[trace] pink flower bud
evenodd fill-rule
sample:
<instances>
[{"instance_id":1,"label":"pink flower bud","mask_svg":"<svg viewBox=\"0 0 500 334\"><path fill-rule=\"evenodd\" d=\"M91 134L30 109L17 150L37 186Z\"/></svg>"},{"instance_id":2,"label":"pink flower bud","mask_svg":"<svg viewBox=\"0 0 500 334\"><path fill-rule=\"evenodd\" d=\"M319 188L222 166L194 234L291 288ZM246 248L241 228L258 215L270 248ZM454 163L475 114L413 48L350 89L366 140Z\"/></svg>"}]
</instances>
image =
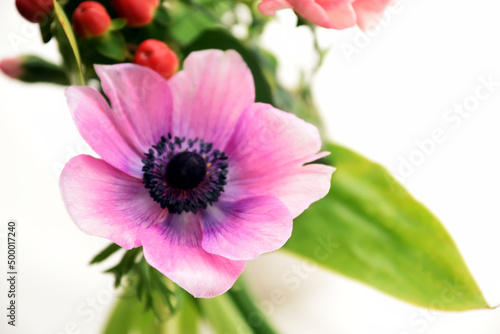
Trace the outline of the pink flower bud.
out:
<instances>
[{"instance_id":1,"label":"pink flower bud","mask_svg":"<svg viewBox=\"0 0 500 334\"><path fill-rule=\"evenodd\" d=\"M84 1L74 11L72 18L73 27L77 35L84 38L89 38L103 35L107 30L111 23L111 19L104 6L95 1Z\"/></svg>"},{"instance_id":2,"label":"pink flower bud","mask_svg":"<svg viewBox=\"0 0 500 334\"><path fill-rule=\"evenodd\" d=\"M17 57L13 58L10 58L4 59L0 61L0 70L6 75L12 78L16 79L20 77L22 75L23 71L22 65L23 61L22 57Z\"/></svg>"},{"instance_id":3,"label":"pink flower bud","mask_svg":"<svg viewBox=\"0 0 500 334\"><path fill-rule=\"evenodd\" d=\"M35 23L39 23L43 21L48 14L52 13L53 9L53 0L16 0L15 4L20 14L26 19L31 22Z\"/></svg>"},{"instance_id":4,"label":"pink flower bud","mask_svg":"<svg viewBox=\"0 0 500 334\"><path fill-rule=\"evenodd\" d=\"M128 26L134 27L138 27L143 26L149 24L153 20L155 11L158 6L159 6L160 2L159 0L111 0L111 6L115 9L119 16L125 18L127 21Z\"/></svg>"}]
</instances>

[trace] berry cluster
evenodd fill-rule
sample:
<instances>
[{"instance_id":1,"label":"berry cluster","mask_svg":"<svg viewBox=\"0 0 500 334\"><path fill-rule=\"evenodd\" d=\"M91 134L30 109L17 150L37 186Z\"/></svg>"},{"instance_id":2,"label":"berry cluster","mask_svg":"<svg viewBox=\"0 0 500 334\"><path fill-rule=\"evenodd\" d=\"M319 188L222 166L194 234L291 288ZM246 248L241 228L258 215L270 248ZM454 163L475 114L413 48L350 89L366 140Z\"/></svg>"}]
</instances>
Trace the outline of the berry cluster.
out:
<instances>
[{"instance_id":1,"label":"berry cluster","mask_svg":"<svg viewBox=\"0 0 500 334\"><path fill-rule=\"evenodd\" d=\"M131 61L137 64L148 67L161 74L164 78L169 79L177 70L179 66L179 61L177 56L164 41L146 36L139 41L135 40L129 41L128 36L117 31L121 29L135 30L146 29L150 25L161 10L165 10L160 4L160 0L112 0L107 2L89 1L79 2L76 8L72 11L71 20L74 33L78 36L79 44L82 49L95 49L109 58L121 61ZM20 14L31 22L43 24L51 19L54 9L53 0L16 0L16 5ZM101 63L106 61L97 61L93 59L88 63Z\"/></svg>"}]
</instances>

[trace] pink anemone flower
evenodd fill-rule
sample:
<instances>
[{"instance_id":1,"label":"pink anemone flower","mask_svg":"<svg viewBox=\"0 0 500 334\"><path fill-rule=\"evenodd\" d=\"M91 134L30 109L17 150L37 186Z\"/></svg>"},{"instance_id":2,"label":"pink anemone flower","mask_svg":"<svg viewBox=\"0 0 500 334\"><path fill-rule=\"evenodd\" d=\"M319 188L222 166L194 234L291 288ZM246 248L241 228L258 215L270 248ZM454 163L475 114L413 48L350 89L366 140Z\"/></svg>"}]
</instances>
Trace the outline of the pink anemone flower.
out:
<instances>
[{"instance_id":1,"label":"pink anemone flower","mask_svg":"<svg viewBox=\"0 0 500 334\"><path fill-rule=\"evenodd\" d=\"M372 22L379 20L386 8L394 0L262 0L258 7L263 15L273 16L277 10L291 8L296 11L298 15L319 26L335 29L344 29L352 27L357 24L360 28L366 30Z\"/></svg>"},{"instance_id":2,"label":"pink anemone flower","mask_svg":"<svg viewBox=\"0 0 500 334\"><path fill-rule=\"evenodd\" d=\"M143 254L148 263L196 297L213 297L228 290L242 272L246 261L279 248L289 239L292 231L292 221L311 204L328 194L333 167L310 163L325 155L319 152L321 143L317 128L291 114L278 110L267 104L254 103L255 91L251 73L239 54L233 51L208 50L193 53L186 59L183 70L167 81L150 69L132 63L95 67L111 107L99 92L89 87L69 87L66 93L72 116L80 133L101 159L85 155L76 156L67 163L60 177L60 187L65 205L71 217L79 228L89 234L106 238L127 249L143 246Z\"/></svg>"}]
</instances>

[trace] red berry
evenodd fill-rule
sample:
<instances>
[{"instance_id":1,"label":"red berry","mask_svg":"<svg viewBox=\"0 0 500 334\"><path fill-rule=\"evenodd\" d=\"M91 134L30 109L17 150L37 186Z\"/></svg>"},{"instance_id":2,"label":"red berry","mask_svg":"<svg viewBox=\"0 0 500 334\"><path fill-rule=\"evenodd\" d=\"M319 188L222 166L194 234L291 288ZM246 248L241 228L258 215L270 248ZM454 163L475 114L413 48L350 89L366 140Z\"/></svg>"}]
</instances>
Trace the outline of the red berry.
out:
<instances>
[{"instance_id":1,"label":"red berry","mask_svg":"<svg viewBox=\"0 0 500 334\"><path fill-rule=\"evenodd\" d=\"M101 36L106 32L111 23L111 19L104 6L95 1L84 1L76 8L73 14L72 19L73 26L75 33L81 37L86 38Z\"/></svg>"},{"instance_id":2,"label":"red berry","mask_svg":"<svg viewBox=\"0 0 500 334\"><path fill-rule=\"evenodd\" d=\"M146 25L150 23L153 19L156 8L160 5L160 0L111 0L111 5L116 11L119 16L126 19L128 26L133 27L138 27Z\"/></svg>"},{"instance_id":3,"label":"red berry","mask_svg":"<svg viewBox=\"0 0 500 334\"><path fill-rule=\"evenodd\" d=\"M31 22L35 23L39 23L43 21L47 15L53 11L53 0L16 0L15 4L20 14L26 19Z\"/></svg>"},{"instance_id":4,"label":"red berry","mask_svg":"<svg viewBox=\"0 0 500 334\"><path fill-rule=\"evenodd\" d=\"M140 44L134 57L133 63L148 67L162 75L166 80L173 76L177 70L179 65L179 60L176 54L164 43L158 40L152 39L148 39Z\"/></svg>"}]
</instances>

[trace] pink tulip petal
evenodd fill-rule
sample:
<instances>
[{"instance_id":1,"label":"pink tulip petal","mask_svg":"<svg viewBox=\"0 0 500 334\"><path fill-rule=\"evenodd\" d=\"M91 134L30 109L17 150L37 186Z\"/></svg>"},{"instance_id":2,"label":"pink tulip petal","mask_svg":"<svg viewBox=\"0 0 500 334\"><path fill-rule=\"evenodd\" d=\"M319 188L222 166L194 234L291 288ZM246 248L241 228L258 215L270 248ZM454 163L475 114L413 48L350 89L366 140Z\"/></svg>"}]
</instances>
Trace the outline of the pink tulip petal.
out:
<instances>
[{"instance_id":1,"label":"pink tulip petal","mask_svg":"<svg viewBox=\"0 0 500 334\"><path fill-rule=\"evenodd\" d=\"M354 26L356 23L356 17L351 4L355 0L289 0L297 14L298 14L311 22L317 25L327 28L342 29Z\"/></svg>"},{"instance_id":2,"label":"pink tulip petal","mask_svg":"<svg viewBox=\"0 0 500 334\"><path fill-rule=\"evenodd\" d=\"M351 3L346 5L341 6L325 11L328 17L331 24L331 28L339 30L348 28L356 26L356 14Z\"/></svg>"},{"instance_id":3,"label":"pink tulip petal","mask_svg":"<svg viewBox=\"0 0 500 334\"><path fill-rule=\"evenodd\" d=\"M207 50L189 54L184 63L184 70L176 74L169 82L174 100L173 131L172 135L181 137L185 136L189 139L199 138L214 144L215 149L222 147L231 135L233 129L244 109L254 101L255 97L253 78L249 69L239 54L234 51Z\"/></svg>"},{"instance_id":4,"label":"pink tulip petal","mask_svg":"<svg viewBox=\"0 0 500 334\"><path fill-rule=\"evenodd\" d=\"M385 10L392 0L356 0L353 4L354 9L356 13L358 26L362 29L365 30L372 24L377 22L381 17Z\"/></svg>"},{"instance_id":5,"label":"pink tulip petal","mask_svg":"<svg viewBox=\"0 0 500 334\"><path fill-rule=\"evenodd\" d=\"M220 255L233 260L251 260L263 253L272 251L281 248L291 236L293 223L288 209L280 200L271 196L258 196L235 202L220 202L201 213L203 236L202 248L210 253Z\"/></svg>"},{"instance_id":6,"label":"pink tulip petal","mask_svg":"<svg viewBox=\"0 0 500 334\"><path fill-rule=\"evenodd\" d=\"M180 215L176 214L168 215L162 223L142 230L140 237L143 245L144 255L147 262L173 281L197 298L209 298L226 292L234 283L245 267L245 261L234 261L217 255L209 254L201 248L202 235L198 216L189 213Z\"/></svg>"},{"instance_id":7,"label":"pink tulip petal","mask_svg":"<svg viewBox=\"0 0 500 334\"><path fill-rule=\"evenodd\" d=\"M135 146L125 138L116 126L113 117L112 112L102 95L93 88L87 87L72 86L66 89L66 95L70 111L74 121L81 135L94 151L103 159L110 164L127 174L142 178L142 152L137 150Z\"/></svg>"},{"instance_id":8,"label":"pink tulip petal","mask_svg":"<svg viewBox=\"0 0 500 334\"><path fill-rule=\"evenodd\" d=\"M275 15L277 10L292 8L292 5L286 0L263 0L258 6L259 11L264 15L269 16L273 16Z\"/></svg>"},{"instance_id":9,"label":"pink tulip petal","mask_svg":"<svg viewBox=\"0 0 500 334\"><path fill-rule=\"evenodd\" d=\"M148 68L133 64L119 64L117 65L96 65L95 69L101 80L103 90L110 101L113 109L112 119L120 133L142 153L146 152L164 136L169 133L172 114L172 97L166 80L157 73Z\"/></svg>"},{"instance_id":10,"label":"pink tulip petal","mask_svg":"<svg viewBox=\"0 0 500 334\"><path fill-rule=\"evenodd\" d=\"M313 164L302 166L306 163L313 161L324 154L318 154L321 144L319 133L317 128L293 115L276 109L269 105L258 103L246 109L224 151L229 158L229 170L225 198L239 199L251 196L256 196L269 194L278 198L288 207L294 219L312 203L325 196L329 192L331 176L334 169L328 166Z\"/></svg>"},{"instance_id":11,"label":"pink tulip petal","mask_svg":"<svg viewBox=\"0 0 500 334\"><path fill-rule=\"evenodd\" d=\"M125 248L129 249L140 246L139 231L141 227L150 226L165 217L166 211L161 209L159 205L152 200L141 181L122 172L102 160L85 155L79 155L70 160L63 169L60 179L60 187L64 203L72 219L81 230L88 234L106 238Z\"/></svg>"},{"instance_id":12,"label":"pink tulip petal","mask_svg":"<svg viewBox=\"0 0 500 334\"><path fill-rule=\"evenodd\" d=\"M352 27L357 24L361 29L365 30L369 28L369 25L379 20L385 10L393 0L263 0L259 5L259 9L264 15L273 16L277 10L292 8L301 16L315 24L326 28L341 29Z\"/></svg>"}]
</instances>

